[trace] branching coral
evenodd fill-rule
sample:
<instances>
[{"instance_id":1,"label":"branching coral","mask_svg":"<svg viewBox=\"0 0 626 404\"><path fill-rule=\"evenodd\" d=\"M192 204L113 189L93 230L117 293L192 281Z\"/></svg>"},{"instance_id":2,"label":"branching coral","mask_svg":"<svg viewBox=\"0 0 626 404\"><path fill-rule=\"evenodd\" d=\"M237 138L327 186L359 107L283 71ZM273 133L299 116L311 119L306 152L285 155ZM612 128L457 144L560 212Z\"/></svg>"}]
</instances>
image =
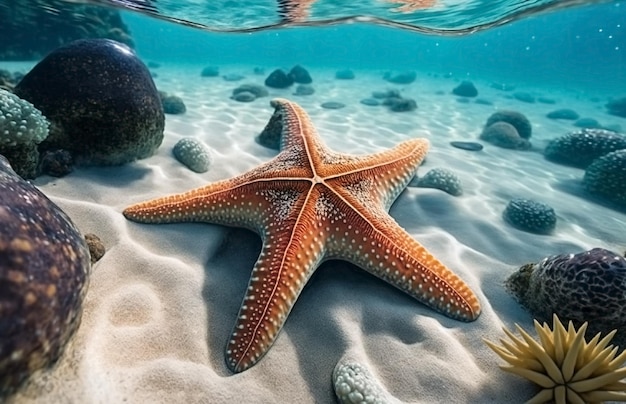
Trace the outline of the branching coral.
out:
<instances>
[{"instance_id":1,"label":"branching coral","mask_svg":"<svg viewBox=\"0 0 626 404\"><path fill-rule=\"evenodd\" d=\"M626 360L626 350L617 356L618 348L609 344L616 331L609 333L600 340L600 332L587 342L585 338L586 322L577 331L571 321L566 329L555 313L552 330L545 322L542 326L535 320L534 324L539 338L539 342L534 339L516 323L516 327L522 338L518 338L510 330L503 329L512 342L501 339L502 347L485 339L486 344L510 365L501 367L503 370L523 377L542 387L541 391L527 403L542 403L553 401L557 404L574 403L595 403L605 401L615 401L626 402L626 382L622 381L626 374L626 368L621 367Z\"/></svg>"}]
</instances>

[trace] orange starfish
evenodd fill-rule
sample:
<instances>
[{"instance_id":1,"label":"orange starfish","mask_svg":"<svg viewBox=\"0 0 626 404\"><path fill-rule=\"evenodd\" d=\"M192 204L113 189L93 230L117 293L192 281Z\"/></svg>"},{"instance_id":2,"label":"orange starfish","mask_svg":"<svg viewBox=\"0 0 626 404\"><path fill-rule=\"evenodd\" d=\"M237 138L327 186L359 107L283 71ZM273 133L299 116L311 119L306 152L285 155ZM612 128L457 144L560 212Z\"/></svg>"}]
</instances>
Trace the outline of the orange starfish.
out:
<instances>
[{"instance_id":1,"label":"orange starfish","mask_svg":"<svg viewBox=\"0 0 626 404\"><path fill-rule=\"evenodd\" d=\"M278 0L279 13L284 22L291 23L304 22L308 18L311 5L318 0ZM432 7L436 4L437 0L385 0L391 3L399 3L404 5L392 10L405 13Z\"/></svg>"},{"instance_id":2,"label":"orange starfish","mask_svg":"<svg viewBox=\"0 0 626 404\"><path fill-rule=\"evenodd\" d=\"M402 4L402 6L398 7L393 10L394 11L405 13L411 12L432 7L436 4L437 0L386 0L391 3Z\"/></svg>"},{"instance_id":3,"label":"orange starfish","mask_svg":"<svg viewBox=\"0 0 626 404\"><path fill-rule=\"evenodd\" d=\"M234 372L241 372L254 365L271 347L305 284L323 261L330 259L346 260L395 286L430 307L454 319L471 322L479 316L480 308L478 299L465 283L429 253L392 219L387 212L393 202L415 174L429 147L427 139L415 139L403 142L391 150L369 156L352 156L331 151L321 141L307 114L299 105L283 99L272 100L275 111L272 121L280 120L282 127L281 151L273 160L239 176L184 193L133 205L124 210L125 218L142 223L205 222L249 228L259 233L263 241L262 250L254 268L226 353L227 366Z\"/></svg>"}]
</instances>

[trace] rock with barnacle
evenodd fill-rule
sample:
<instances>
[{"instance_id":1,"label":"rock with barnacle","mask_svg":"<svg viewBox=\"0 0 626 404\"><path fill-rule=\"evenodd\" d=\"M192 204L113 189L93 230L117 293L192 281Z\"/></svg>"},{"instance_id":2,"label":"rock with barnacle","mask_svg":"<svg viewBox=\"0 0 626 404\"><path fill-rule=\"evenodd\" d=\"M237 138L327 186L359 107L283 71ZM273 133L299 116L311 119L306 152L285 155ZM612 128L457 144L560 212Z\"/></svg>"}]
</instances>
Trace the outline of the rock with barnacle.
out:
<instances>
[{"instance_id":1,"label":"rock with barnacle","mask_svg":"<svg viewBox=\"0 0 626 404\"><path fill-rule=\"evenodd\" d=\"M183 138L177 142L173 149L173 153L177 160L193 171L198 173L202 173L208 170L212 160L210 152L207 146L199 140L194 138Z\"/></svg>"},{"instance_id":2,"label":"rock with barnacle","mask_svg":"<svg viewBox=\"0 0 626 404\"><path fill-rule=\"evenodd\" d=\"M501 339L502 347L485 339L486 344L507 362L507 366L499 366L503 370L528 379L543 389L528 402L541 403L553 402L557 404L576 403L597 403L607 401L626 401L626 384L621 381L626 375L626 368L621 367L626 360L626 350L617 356L619 349L610 344L614 331L600 339L600 333L587 342L585 336L589 324L585 323L577 329L570 321L567 330L555 313L552 328L546 323L542 325L535 320L534 325L540 341L533 339L526 331L516 324L517 331L521 334L521 339L505 328L503 330L512 342Z\"/></svg>"},{"instance_id":3,"label":"rock with barnacle","mask_svg":"<svg viewBox=\"0 0 626 404\"><path fill-rule=\"evenodd\" d=\"M5 90L0 89L0 154L6 157L15 171L22 177L28 179L36 177L39 160L38 146L48 135L49 123L42 113L29 102Z\"/></svg>"},{"instance_id":4,"label":"rock with barnacle","mask_svg":"<svg viewBox=\"0 0 626 404\"><path fill-rule=\"evenodd\" d=\"M580 168L586 168L596 159L617 150L626 149L626 136L618 133L602 129L582 129L567 134L549 142L544 152L545 158L551 161Z\"/></svg>"},{"instance_id":5,"label":"rock with barnacle","mask_svg":"<svg viewBox=\"0 0 626 404\"><path fill-rule=\"evenodd\" d=\"M333 385L337 398L341 404L353 404L370 403L381 404L385 403L394 404L399 404L400 401L391 396L380 384L373 376L366 367L357 362L343 358L336 366L333 372Z\"/></svg>"},{"instance_id":6,"label":"rock with barnacle","mask_svg":"<svg viewBox=\"0 0 626 404\"><path fill-rule=\"evenodd\" d=\"M518 229L533 233L542 234L549 234L554 230L557 220L556 214L553 208L546 204L529 199L519 198L515 198L508 203L503 213L503 217L505 221Z\"/></svg>"},{"instance_id":7,"label":"rock with barnacle","mask_svg":"<svg viewBox=\"0 0 626 404\"><path fill-rule=\"evenodd\" d=\"M583 179L583 183L587 191L594 195L596 195L616 203L622 206L626 206L626 149L610 153L595 160L587 167Z\"/></svg>"},{"instance_id":8,"label":"rock with barnacle","mask_svg":"<svg viewBox=\"0 0 626 404\"><path fill-rule=\"evenodd\" d=\"M422 177L418 179L417 184L418 187L439 189L451 195L456 196L462 195L462 187L460 179L450 170L443 168L433 168Z\"/></svg>"},{"instance_id":9,"label":"rock with barnacle","mask_svg":"<svg viewBox=\"0 0 626 404\"><path fill-rule=\"evenodd\" d=\"M0 399L13 391L35 371L53 364L58 358L80 322L83 299L86 293L90 268L90 256L86 243L79 231L66 214L31 184L21 179L10 167L6 159L0 156L0 237L0 321Z\"/></svg>"},{"instance_id":10,"label":"rock with barnacle","mask_svg":"<svg viewBox=\"0 0 626 404\"><path fill-rule=\"evenodd\" d=\"M506 280L505 285L508 291L535 317L545 322L555 313L564 319L574 321L578 326L588 320L592 332L608 332L616 328L621 329L626 328L626 259L618 254L602 248L596 248L576 254L565 254L547 257L539 262L523 265Z\"/></svg>"}]
</instances>

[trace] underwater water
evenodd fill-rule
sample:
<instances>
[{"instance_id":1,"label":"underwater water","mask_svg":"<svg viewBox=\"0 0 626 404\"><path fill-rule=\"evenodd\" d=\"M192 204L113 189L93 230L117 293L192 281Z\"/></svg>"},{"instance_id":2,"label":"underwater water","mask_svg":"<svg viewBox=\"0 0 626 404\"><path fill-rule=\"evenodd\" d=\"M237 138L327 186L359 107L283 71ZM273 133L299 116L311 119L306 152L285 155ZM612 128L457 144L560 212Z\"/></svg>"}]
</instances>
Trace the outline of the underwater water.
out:
<instances>
[{"instance_id":1,"label":"underwater water","mask_svg":"<svg viewBox=\"0 0 626 404\"><path fill-rule=\"evenodd\" d=\"M35 291L51 302L56 292L70 296L60 304L61 328L26 303L0 320L0 403L94 403L359 402L367 393L389 403L522 403L541 391L534 383L499 370L503 362L482 340L499 341L516 322L536 337L532 319L549 322L556 311L565 319L590 322L590 332L618 329L614 344L625 345L626 337L626 175L626 1L535 0L0 0L0 150L23 178L3 176L8 170L0 158L0 291L10 267L2 254L12 217L33 223L48 222L37 209L3 216L14 200L28 204L41 196L18 195L10 180L39 191L69 217L81 234L96 234L103 253L89 268L79 294L62 279L53 290L38 285ZM101 38L117 57L134 62L85 74L79 61L29 82L46 56L81 38ZM129 157L106 149L134 137L125 120L134 113L128 105L149 110L153 136ZM51 137L31 145L38 161L29 171L19 171L9 154L24 135L14 128L36 124ZM61 356L50 355L50 344L6 332L7 324L49 324L59 335L50 336ZM536 281L553 287L523 296L511 280L531 263ZM281 253L283 239L300 248L266 279L264 263ZM33 103L19 111L33 113L11 127L13 94ZM80 150L60 137L74 117L82 118L72 136L86 140ZM95 88L95 97L67 99L64 87ZM245 358L237 357L241 336L254 327ZM90 111L102 98L112 104L113 116ZM349 171L345 183L339 183L326 165ZM406 259L418 272L390 271ZM42 259L44 271L64 264L50 257ZM50 242L37 238L42 250L76 241ZM310 218L309 226L275 235L275 228L296 227ZM270 80L279 69L287 73L284 86ZM21 282L12 296L32 296ZM263 316L249 308L266 298ZM300 135L318 140L298 147ZM624 386L614 383L602 388L624 392ZM39 91L55 101L36 99ZM8 306L1 295L0 314ZM125 73L139 71L134 80Z\"/></svg>"}]
</instances>

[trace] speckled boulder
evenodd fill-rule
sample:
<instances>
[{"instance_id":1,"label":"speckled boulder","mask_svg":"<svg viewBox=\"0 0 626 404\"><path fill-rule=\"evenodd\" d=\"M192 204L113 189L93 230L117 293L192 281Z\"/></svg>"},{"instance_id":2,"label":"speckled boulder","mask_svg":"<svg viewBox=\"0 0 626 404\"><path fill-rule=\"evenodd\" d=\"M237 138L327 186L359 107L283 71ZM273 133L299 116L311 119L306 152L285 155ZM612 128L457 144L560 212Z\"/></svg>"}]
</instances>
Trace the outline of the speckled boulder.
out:
<instances>
[{"instance_id":1,"label":"speckled boulder","mask_svg":"<svg viewBox=\"0 0 626 404\"><path fill-rule=\"evenodd\" d=\"M530 142L526 139L522 138L514 126L506 122L496 122L486 127L485 127L480 136L480 138L499 147L520 150L526 150L531 147Z\"/></svg>"},{"instance_id":2,"label":"speckled boulder","mask_svg":"<svg viewBox=\"0 0 626 404\"><path fill-rule=\"evenodd\" d=\"M417 186L425 188L433 188L441 190L453 196L459 196L463 193L460 179L450 170L443 168L433 168L417 181Z\"/></svg>"},{"instance_id":3,"label":"speckled boulder","mask_svg":"<svg viewBox=\"0 0 626 404\"><path fill-rule=\"evenodd\" d=\"M177 160L195 172L202 173L208 170L212 161L210 152L207 146L199 140L194 138L183 138L177 142L173 149L173 153Z\"/></svg>"},{"instance_id":4,"label":"speckled boulder","mask_svg":"<svg viewBox=\"0 0 626 404\"><path fill-rule=\"evenodd\" d=\"M66 214L32 185L22 180L10 167L6 159L0 157L0 240L0 399L18 387L30 374L55 362L80 323L82 302L86 293L90 268L90 255L84 238Z\"/></svg>"},{"instance_id":5,"label":"speckled boulder","mask_svg":"<svg viewBox=\"0 0 626 404\"><path fill-rule=\"evenodd\" d=\"M492 114L488 119L485 125L485 128L497 122L505 122L513 126L517 131L520 137L527 139L531 138L532 132L532 127L530 121L521 113L514 111L506 110L502 110Z\"/></svg>"},{"instance_id":6,"label":"speckled boulder","mask_svg":"<svg viewBox=\"0 0 626 404\"><path fill-rule=\"evenodd\" d=\"M576 254L565 254L548 257L537 263L527 264L521 267L508 278L505 284L508 291L536 318L541 321L549 321L554 312L564 321L571 320L579 325L585 321L589 321L590 335L600 332L606 333L626 326L626 261L623 256L602 248L596 248Z\"/></svg>"},{"instance_id":7,"label":"speckled boulder","mask_svg":"<svg viewBox=\"0 0 626 404\"><path fill-rule=\"evenodd\" d=\"M544 152L544 156L551 161L580 168L585 168L596 159L611 152L622 149L626 149L626 136L610 131L602 129L582 129L565 135L549 142Z\"/></svg>"},{"instance_id":8,"label":"speckled boulder","mask_svg":"<svg viewBox=\"0 0 626 404\"><path fill-rule=\"evenodd\" d=\"M622 149L608 154L595 160L586 170L583 179L583 183L587 191L591 193L602 197L626 207L626 149Z\"/></svg>"},{"instance_id":9,"label":"speckled boulder","mask_svg":"<svg viewBox=\"0 0 626 404\"><path fill-rule=\"evenodd\" d=\"M115 41L103 39L88 39L75 41L52 52L32 69L16 86L15 93L35 105L51 122L50 134L40 146L40 151L63 149L70 151L76 163L84 165L116 165L150 156L157 150L163 138L164 114L160 98L148 69L129 47Z\"/></svg>"},{"instance_id":10,"label":"speckled boulder","mask_svg":"<svg viewBox=\"0 0 626 404\"><path fill-rule=\"evenodd\" d=\"M521 230L533 233L542 234L548 234L552 232L556 226L557 218L554 209L543 203L527 199L517 198L510 201L507 205L503 213L504 220L513 226Z\"/></svg>"}]
</instances>

